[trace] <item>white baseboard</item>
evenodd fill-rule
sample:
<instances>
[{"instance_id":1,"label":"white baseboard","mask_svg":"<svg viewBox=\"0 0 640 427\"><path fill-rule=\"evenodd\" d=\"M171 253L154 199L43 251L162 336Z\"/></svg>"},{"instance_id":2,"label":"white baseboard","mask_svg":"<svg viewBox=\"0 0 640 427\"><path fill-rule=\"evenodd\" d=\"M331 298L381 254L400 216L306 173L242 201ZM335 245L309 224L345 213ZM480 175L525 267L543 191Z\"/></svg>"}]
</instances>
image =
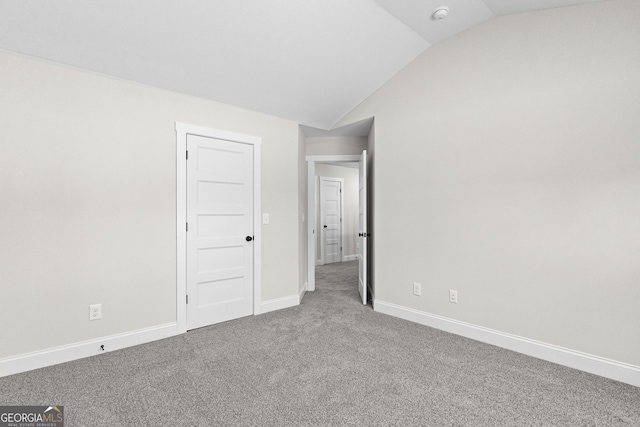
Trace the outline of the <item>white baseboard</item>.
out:
<instances>
[{"instance_id":1,"label":"white baseboard","mask_svg":"<svg viewBox=\"0 0 640 427\"><path fill-rule=\"evenodd\" d=\"M261 309L259 314L267 313L273 311L291 307L299 305L301 299L300 295L297 294L295 295L265 301L261 303Z\"/></svg>"},{"instance_id":2,"label":"white baseboard","mask_svg":"<svg viewBox=\"0 0 640 427\"><path fill-rule=\"evenodd\" d=\"M170 337L177 335L177 327L176 322L157 326L80 342L6 358L0 359L0 377L14 374L96 355L104 352L116 350ZM104 351L99 347L104 345Z\"/></svg>"},{"instance_id":3,"label":"white baseboard","mask_svg":"<svg viewBox=\"0 0 640 427\"><path fill-rule=\"evenodd\" d=\"M378 300L374 300L374 307L375 311L476 340L541 359L586 372L640 387L640 367L564 348L506 333L404 307Z\"/></svg>"},{"instance_id":4,"label":"white baseboard","mask_svg":"<svg viewBox=\"0 0 640 427\"><path fill-rule=\"evenodd\" d=\"M354 261L358 259L358 255L356 254L354 255L345 255L343 258L343 262L352 261Z\"/></svg>"},{"instance_id":5,"label":"white baseboard","mask_svg":"<svg viewBox=\"0 0 640 427\"><path fill-rule=\"evenodd\" d=\"M157 326L89 340L10 357L0 359L0 377L6 376L54 365L100 354L107 351L112 351L146 343L178 335L176 322ZM306 288L306 284L301 293L292 296L265 301L260 304L260 314L299 305ZM104 345L104 351L99 347Z\"/></svg>"}]
</instances>

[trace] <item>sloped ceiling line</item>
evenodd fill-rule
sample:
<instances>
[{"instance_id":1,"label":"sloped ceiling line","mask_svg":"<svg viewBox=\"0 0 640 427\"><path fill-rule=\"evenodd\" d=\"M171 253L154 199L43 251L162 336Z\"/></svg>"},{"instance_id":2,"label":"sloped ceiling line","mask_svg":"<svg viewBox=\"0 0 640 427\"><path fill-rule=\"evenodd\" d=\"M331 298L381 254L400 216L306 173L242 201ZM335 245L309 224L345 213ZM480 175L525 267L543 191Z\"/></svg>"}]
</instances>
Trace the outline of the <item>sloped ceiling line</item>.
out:
<instances>
[{"instance_id":1,"label":"sloped ceiling line","mask_svg":"<svg viewBox=\"0 0 640 427\"><path fill-rule=\"evenodd\" d=\"M123 79L233 105L288 119L317 129L330 129L343 117L434 43L495 16L594 1L585 0L325 0L316 2L296 0L189 0L181 3L171 0L113 0L105 1L61 0L46 2L39 0L8 0L0 2L0 49L19 53ZM435 21L429 15L440 5L449 5L451 12L445 20Z\"/></svg>"}]
</instances>

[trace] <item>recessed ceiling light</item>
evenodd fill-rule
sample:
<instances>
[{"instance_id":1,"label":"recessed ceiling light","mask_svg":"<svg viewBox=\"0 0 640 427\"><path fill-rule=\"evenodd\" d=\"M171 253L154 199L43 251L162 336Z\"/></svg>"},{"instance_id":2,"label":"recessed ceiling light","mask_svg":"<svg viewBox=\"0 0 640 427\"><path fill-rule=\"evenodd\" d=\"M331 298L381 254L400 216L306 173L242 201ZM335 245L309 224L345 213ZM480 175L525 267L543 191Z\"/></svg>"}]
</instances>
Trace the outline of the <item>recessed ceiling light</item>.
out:
<instances>
[{"instance_id":1,"label":"recessed ceiling light","mask_svg":"<svg viewBox=\"0 0 640 427\"><path fill-rule=\"evenodd\" d=\"M448 14L449 10L449 8L445 6L441 6L443 7L438 7L433 13L432 15L433 19L438 20L444 19Z\"/></svg>"}]
</instances>

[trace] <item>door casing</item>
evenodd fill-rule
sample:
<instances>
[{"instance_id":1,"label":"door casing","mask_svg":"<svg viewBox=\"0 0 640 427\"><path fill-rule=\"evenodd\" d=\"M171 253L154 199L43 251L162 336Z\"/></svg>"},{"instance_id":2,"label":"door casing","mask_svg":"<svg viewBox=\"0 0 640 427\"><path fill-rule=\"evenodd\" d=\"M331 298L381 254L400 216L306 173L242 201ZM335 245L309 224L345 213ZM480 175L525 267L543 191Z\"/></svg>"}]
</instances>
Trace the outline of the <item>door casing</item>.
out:
<instances>
[{"instance_id":1,"label":"door casing","mask_svg":"<svg viewBox=\"0 0 640 427\"><path fill-rule=\"evenodd\" d=\"M254 242L253 248L254 278L253 286L254 292L253 315L261 314L261 224L260 220L261 214L261 137L246 135L194 125L176 122L175 126L176 134L176 276L176 333L183 333L187 332L187 312L186 307L187 285L187 252L186 241L187 235L186 226L187 220L186 167L187 135L195 135L254 145L253 146L254 190L253 200Z\"/></svg>"}]
</instances>

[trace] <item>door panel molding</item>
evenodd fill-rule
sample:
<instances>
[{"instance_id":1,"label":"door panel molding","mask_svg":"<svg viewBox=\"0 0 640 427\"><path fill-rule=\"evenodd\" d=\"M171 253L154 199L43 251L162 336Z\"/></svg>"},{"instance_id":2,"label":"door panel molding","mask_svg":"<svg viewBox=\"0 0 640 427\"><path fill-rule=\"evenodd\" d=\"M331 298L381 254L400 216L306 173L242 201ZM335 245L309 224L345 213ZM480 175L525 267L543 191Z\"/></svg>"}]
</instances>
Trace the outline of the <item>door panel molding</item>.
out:
<instances>
[{"instance_id":1,"label":"door panel molding","mask_svg":"<svg viewBox=\"0 0 640 427\"><path fill-rule=\"evenodd\" d=\"M176 315L177 333L183 333L187 331L187 309L186 305L187 285L187 248L186 244L187 234L186 226L187 222L187 195L186 191L187 179L186 155L187 151L187 136L192 135L212 138L253 145L253 221L255 243L253 247L254 275L253 315L261 314L261 224L260 220L261 216L261 137L241 134L189 124L176 122L175 126L176 134Z\"/></svg>"}]
</instances>

